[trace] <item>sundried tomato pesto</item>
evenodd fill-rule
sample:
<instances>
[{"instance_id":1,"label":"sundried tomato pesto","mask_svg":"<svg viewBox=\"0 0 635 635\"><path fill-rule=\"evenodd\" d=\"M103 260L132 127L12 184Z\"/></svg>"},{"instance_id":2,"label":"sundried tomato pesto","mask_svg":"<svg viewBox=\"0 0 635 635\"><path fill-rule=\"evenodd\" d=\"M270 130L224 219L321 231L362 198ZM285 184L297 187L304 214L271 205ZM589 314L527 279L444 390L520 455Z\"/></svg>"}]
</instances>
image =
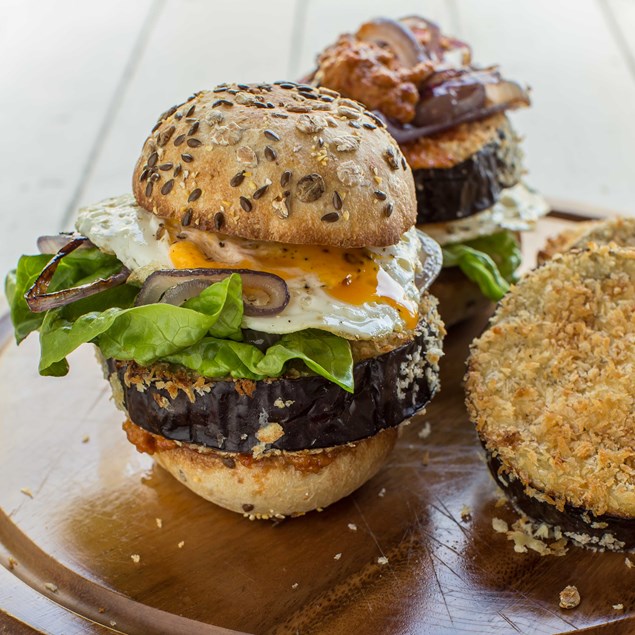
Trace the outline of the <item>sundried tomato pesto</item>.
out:
<instances>
[{"instance_id":1,"label":"sundried tomato pesto","mask_svg":"<svg viewBox=\"0 0 635 635\"><path fill-rule=\"evenodd\" d=\"M251 454L237 453L222 453L207 447L204 452L200 453L187 445L179 445L174 441L161 436L153 434L136 425L128 419L123 425L128 439L140 453L146 453L151 455L158 451L176 450L193 452L201 459L221 460L226 466L228 457L247 468L271 469L290 466L300 472L317 473L334 461L339 453L345 450L347 446L334 448L311 452L305 451L290 453L279 453L255 457Z\"/></svg>"}]
</instances>

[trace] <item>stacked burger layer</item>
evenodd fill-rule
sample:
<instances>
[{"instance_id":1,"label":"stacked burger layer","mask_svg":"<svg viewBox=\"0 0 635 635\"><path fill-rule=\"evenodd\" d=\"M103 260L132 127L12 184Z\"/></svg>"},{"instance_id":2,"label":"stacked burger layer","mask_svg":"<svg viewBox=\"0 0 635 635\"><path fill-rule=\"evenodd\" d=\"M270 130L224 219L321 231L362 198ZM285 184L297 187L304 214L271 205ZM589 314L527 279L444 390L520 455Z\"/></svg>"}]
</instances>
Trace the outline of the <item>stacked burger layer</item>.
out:
<instances>
[{"instance_id":1,"label":"stacked burger layer","mask_svg":"<svg viewBox=\"0 0 635 635\"><path fill-rule=\"evenodd\" d=\"M130 441L196 493L227 508L254 518L284 517L324 507L355 490L378 471L396 442L399 425L424 407L439 389L438 373L444 327L428 289L442 266L439 245L415 228L416 195L411 170L382 122L353 100L341 98L334 91L286 82L271 84L225 84L197 94L162 114L145 142L133 176L133 192L80 210L75 234L43 237L39 242L41 255L24 256L6 281L17 342L39 329L42 374L63 375L68 371L67 356L84 342L96 344L118 405L127 414L124 428Z\"/></svg>"},{"instance_id":2,"label":"stacked burger layer","mask_svg":"<svg viewBox=\"0 0 635 635\"><path fill-rule=\"evenodd\" d=\"M417 224L443 246L444 270L432 289L440 301L441 314L448 325L470 316L485 301L498 301L509 288L521 259L519 232L532 229L537 219L548 211L545 200L522 181L522 151L505 111L530 105L527 91L516 83L503 78L496 67L481 68L474 65L469 45L441 33L437 25L425 19L413 16L399 20L377 19L362 25L355 34L346 34L320 54L310 83L331 88L362 102L384 120L413 171L416 186L418 209Z\"/></svg>"}]
</instances>

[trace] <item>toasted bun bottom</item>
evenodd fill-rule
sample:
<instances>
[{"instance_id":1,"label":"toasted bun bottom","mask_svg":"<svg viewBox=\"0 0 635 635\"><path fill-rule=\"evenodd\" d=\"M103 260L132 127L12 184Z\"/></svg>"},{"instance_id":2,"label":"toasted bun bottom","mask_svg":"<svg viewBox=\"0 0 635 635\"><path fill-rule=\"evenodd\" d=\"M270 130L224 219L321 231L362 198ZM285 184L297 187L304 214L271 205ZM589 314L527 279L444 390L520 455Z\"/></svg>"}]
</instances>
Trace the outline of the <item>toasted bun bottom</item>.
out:
<instances>
[{"instance_id":1,"label":"toasted bun bottom","mask_svg":"<svg viewBox=\"0 0 635 635\"><path fill-rule=\"evenodd\" d=\"M394 447L398 434L398 428L391 428L358 442L317 451L280 452L255 458L251 455L217 451L206 448L200 452L192 446L175 446L167 449L158 447L153 454L155 461L196 494L226 509L247 515L253 519L277 518L301 515L309 511L323 508L352 493L377 473Z\"/></svg>"},{"instance_id":2,"label":"toasted bun bottom","mask_svg":"<svg viewBox=\"0 0 635 635\"><path fill-rule=\"evenodd\" d=\"M492 302L483 295L477 285L467 278L457 266L443 269L429 290L432 295L436 296L439 301L438 311L446 327L450 327L476 315L485 310L492 307Z\"/></svg>"}]
</instances>

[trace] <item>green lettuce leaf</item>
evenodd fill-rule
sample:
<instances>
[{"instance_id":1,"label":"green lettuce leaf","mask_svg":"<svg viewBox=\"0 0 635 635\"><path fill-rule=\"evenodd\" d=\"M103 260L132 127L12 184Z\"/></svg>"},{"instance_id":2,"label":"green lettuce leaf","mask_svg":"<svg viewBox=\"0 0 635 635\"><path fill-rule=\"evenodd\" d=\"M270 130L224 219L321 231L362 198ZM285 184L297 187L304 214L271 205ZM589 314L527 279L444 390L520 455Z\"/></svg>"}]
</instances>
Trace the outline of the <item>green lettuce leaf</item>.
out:
<instances>
[{"instance_id":1,"label":"green lettuce leaf","mask_svg":"<svg viewBox=\"0 0 635 635\"><path fill-rule=\"evenodd\" d=\"M41 327L45 313L32 313L28 307L24 295L32 286L52 257L51 255L21 256L16 269L9 273L5 282L5 291L9 302L16 340L19 344L29 334ZM66 256L59 264L49 287L50 292L89 283L99 278L106 278L120 270L122 265L114 256L103 253L96 249L80 249Z\"/></svg>"},{"instance_id":2,"label":"green lettuce leaf","mask_svg":"<svg viewBox=\"0 0 635 635\"><path fill-rule=\"evenodd\" d=\"M234 274L206 289L199 295L198 310L166 304L153 304L136 307L131 306L134 296L128 297L125 288L132 289L129 285L124 285L123 298L104 310L92 310L75 317L68 314L74 312L73 304L48 312L40 329L40 341L41 349L40 370L41 374L57 374L65 369L58 364L83 343L95 341L105 356L125 360L134 360L141 364L146 365L193 345L208 335L223 337L228 333L234 337L240 336L240 320L242 316L242 286L240 276ZM236 297L240 303L238 329L230 330L231 325L236 325ZM229 306L228 317L223 316L224 302ZM103 304L102 293L92 297Z\"/></svg>"},{"instance_id":3,"label":"green lettuce leaf","mask_svg":"<svg viewBox=\"0 0 635 635\"><path fill-rule=\"evenodd\" d=\"M442 246L444 267L458 266L467 277L478 285L482 293L491 300L496 301L500 300L509 289L509 283L515 281L515 272L520 264L521 258L520 248L514 236L509 231L500 233L460 243Z\"/></svg>"},{"instance_id":4,"label":"green lettuce leaf","mask_svg":"<svg viewBox=\"0 0 635 635\"><path fill-rule=\"evenodd\" d=\"M184 366L204 376L228 376L258 380L281 375L287 362L294 360L302 360L313 372L330 380L349 392L353 392L354 387L352 354L348 341L332 334L313 329L283 335L280 340L263 353L253 345L214 338L205 338L193 346L176 354L164 357L166 361Z\"/></svg>"},{"instance_id":5,"label":"green lettuce leaf","mask_svg":"<svg viewBox=\"0 0 635 635\"><path fill-rule=\"evenodd\" d=\"M94 342L106 357L136 361L144 366L159 361L179 364L208 377L232 377L258 380L281 375L288 364L297 361L346 390L353 392L352 356L349 341L326 332L310 330L284 335L264 352L252 344L242 342L241 324L243 315L242 279L236 274L210 286L180 307L164 304L133 306L139 288L125 284L44 313L31 313L23 297L50 260L50 255L22 256L16 269L7 276L5 286L18 343L33 331L40 330L41 359L39 368L42 375L61 376L69 372L67 356L84 343ZM68 255L61 261L49 287L50 291L73 287L112 275L123 266L116 258L94 249L82 249Z\"/></svg>"}]
</instances>

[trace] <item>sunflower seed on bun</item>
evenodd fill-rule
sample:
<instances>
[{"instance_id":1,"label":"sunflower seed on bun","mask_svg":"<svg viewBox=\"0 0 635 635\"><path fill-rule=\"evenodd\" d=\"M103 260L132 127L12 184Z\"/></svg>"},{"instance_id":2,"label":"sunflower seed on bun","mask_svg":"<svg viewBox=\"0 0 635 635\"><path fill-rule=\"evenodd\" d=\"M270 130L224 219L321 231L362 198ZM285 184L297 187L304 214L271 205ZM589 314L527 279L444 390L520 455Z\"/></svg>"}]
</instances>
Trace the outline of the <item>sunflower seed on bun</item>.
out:
<instances>
[{"instance_id":1,"label":"sunflower seed on bun","mask_svg":"<svg viewBox=\"0 0 635 635\"><path fill-rule=\"evenodd\" d=\"M185 215L190 226L248 239L353 247L393 245L416 221L416 201L411 172L397 144L377 118L356 101L339 97L334 91L284 82L278 84L244 85L228 84L197 93L183 104L164 113L144 146L133 175L133 191L139 204L163 218L180 221Z\"/></svg>"}]
</instances>

